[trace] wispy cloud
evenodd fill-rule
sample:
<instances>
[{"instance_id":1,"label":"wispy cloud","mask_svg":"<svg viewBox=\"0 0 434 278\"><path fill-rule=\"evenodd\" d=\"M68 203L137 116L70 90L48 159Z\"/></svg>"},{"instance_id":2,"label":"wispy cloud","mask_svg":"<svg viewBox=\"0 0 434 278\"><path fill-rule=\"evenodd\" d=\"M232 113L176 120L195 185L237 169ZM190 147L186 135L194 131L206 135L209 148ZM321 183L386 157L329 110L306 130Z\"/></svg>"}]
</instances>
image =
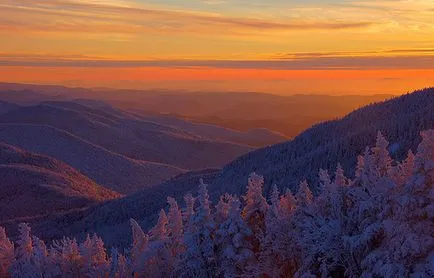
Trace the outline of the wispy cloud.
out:
<instances>
[{"instance_id":1,"label":"wispy cloud","mask_svg":"<svg viewBox=\"0 0 434 278\"><path fill-rule=\"evenodd\" d=\"M129 2L103 1L94 2L73 0L61 0L57 1L51 0L34 1L22 0L5 0L0 5L0 20L1 32L13 32L17 31L28 32L78 32L142 34L146 32L183 32L237 34L244 32L258 32L304 30L337 30L342 29L365 28L372 26L376 22L349 20L318 20L313 18L301 20L268 19L247 17L235 17L214 13L185 10L166 9L144 6Z\"/></svg>"},{"instance_id":2,"label":"wispy cloud","mask_svg":"<svg viewBox=\"0 0 434 278\"><path fill-rule=\"evenodd\" d=\"M123 60L99 59L92 57L75 57L39 56L23 55L22 57L15 55L0 54L0 66L46 67L73 67L96 68L132 68L143 67L174 68L214 68L237 69L260 69L283 70L343 70L341 69L362 70L393 69L434 69L434 55L390 56L376 56L363 54L365 56L346 56L336 53L332 55L323 53L299 53L297 54L291 54L292 58L268 60L162 60Z\"/></svg>"}]
</instances>

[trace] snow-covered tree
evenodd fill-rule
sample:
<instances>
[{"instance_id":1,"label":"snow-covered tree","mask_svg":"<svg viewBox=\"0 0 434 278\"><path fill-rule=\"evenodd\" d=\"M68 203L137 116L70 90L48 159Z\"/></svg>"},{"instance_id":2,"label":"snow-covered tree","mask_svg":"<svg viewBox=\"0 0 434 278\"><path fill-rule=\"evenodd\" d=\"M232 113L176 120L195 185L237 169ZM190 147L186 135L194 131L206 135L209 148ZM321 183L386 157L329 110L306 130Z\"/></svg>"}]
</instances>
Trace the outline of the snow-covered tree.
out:
<instances>
[{"instance_id":1,"label":"snow-covered tree","mask_svg":"<svg viewBox=\"0 0 434 278\"><path fill-rule=\"evenodd\" d=\"M168 237L168 229L167 231L168 220L165 211L161 208L159 215L157 223L150 231L150 239L153 241L162 241L167 239Z\"/></svg>"},{"instance_id":2,"label":"snow-covered tree","mask_svg":"<svg viewBox=\"0 0 434 278\"><path fill-rule=\"evenodd\" d=\"M277 218L278 214L278 210L280 197L280 193L278 189L277 185L274 185L272 191L270 195L270 199L271 205L268 210L267 213L267 218Z\"/></svg>"},{"instance_id":3,"label":"snow-covered tree","mask_svg":"<svg viewBox=\"0 0 434 278\"><path fill-rule=\"evenodd\" d=\"M181 254L184 250L183 239L183 224L182 213L178 206L178 204L174 198L168 197L169 211L167 216L168 220L167 226L170 249L172 256L171 261L174 266L177 262Z\"/></svg>"},{"instance_id":4,"label":"snow-covered tree","mask_svg":"<svg viewBox=\"0 0 434 278\"><path fill-rule=\"evenodd\" d=\"M332 187L331 189L332 184L330 176L327 170L321 169L319 171L319 176L321 192L327 191L331 191Z\"/></svg>"},{"instance_id":5,"label":"snow-covered tree","mask_svg":"<svg viewBox=\"0 0 434 278\"><path fill-rule=\"evenodd\" d=\"M433 233L434 227L434 161L434 129L421 133L423 139L418 148L414 164L413 174L405 183L403 190L391 190L388 195L387 206L384 206L382 214L383 219L382 223L384 237L377 248L364 258L362 265L365 276L400 277L432 277L434 273L433 261L434 253L434 237Z\"/></svg>"},{"instance_id":6,"label":"snow-covered tree","mask_svg":"<svg viewBox=\"0 0 434 278\"><path fill-rule=\"evenodd\" d=\"M252 231L252 235L250 239L254 252L257 253L259 252L261 243L265 235L265 218L267 214L268 207L268 203L263 195L263 189L264 181L263 177L256 174L257 173L253 173L249 176L246 195L242 197L244 198L245 205L242 211L242 215L244 219Z\"/></svg>"},{"instance_id":7,"label":"snow-covered tree","mask_svg":"<svg viewBox=\"0 0 434 278\"><path fill-rule=\"evenodd\" d=\"M214 252L214 236L215 224L211 210L207 186L201 179L200 182L198 196L199 205L191 219L191 228L184 234L184 241L186 246L186 250L182 257L182 260L178 269L177 270L179 275L183 277L213 277L216 272L216 256Z\"/></svg>"},{"instance_id":8,"label":"snow-covered tree","mask_svg":"<svg viewBox=\"0 0 434 278\"><path fill-rule=\"evenodd\" d=\"M342 166L338 165L333 181L324 169L319 172L319 184L312 188L321 188L320 194L314 197L306 181L302 181L295 197L289 189L281 196L276 186L272 189L268 204L262 193L263 178L253 173L249 179L243 207L238 198L227 194L222 196L218 204L213 207L209 198L207 187L201 180L197 199L190 195L185 196L186 206L182 214L175 199L168 197L169 209L168 214L161 210L156 225L150 230L151 240L135 220L131 220L133 244L130 250L123 255L113 248L108 257L102 239L95 235L78 244L75 239L64 238L49 245L31 234L28 224L19 224L19 236L16 246L7 238L5 230L0 227L0 277L108 277L112 278L131 277L365 277L434 277L434 139L434 129L422 133L422 140L415 156L410 150L406 159L400 162L393 161L387 149L387 140L379 133L376 144L359 156L353 179L345 177Z\"/></svg>"},{"instance_id":9,"label":"snow-covered tree","mask_svg":"<svg viewBox=\"0 0 434 278\"><path fill-rule=\"evenodd\" d=\"M82 262L83 260L83 266L81 270L82 274L88 277L100 277L106 275L109 269L109 263L102 239L95 234L91 238L88 234L86 240L79 246Z\"/></svg>"},{"instance_id":10,"label":"snow-covered tree","mask_svg":"<svg viewBox=\"0 0 434 278\"><path fill-rule=\"evenodd\" d=\"M7 236L4 228L0 226L0 277L6 277L8 276L9 268L12 264L14 261L14 246Z\"/></svg>"},{"instance_id":11,"label":"snow-covered tree","mask_svg":"<svg viewBox=\"0 0 434 278\"><path fill-rule=\"evenodd\" d=\"M83 261L80 253L79 246L76 240L68 238L64 238L60 241L54 241L50 249L50 255L53 259L53 261L57 266L64 277L78 277L80 274L83 265Z\"/></svg>"},{"instance_id":12,"label":"snow-covered tree","mask_svg":"<svg viewBox=\"0 0 434 278\"><path fill-rule=\"evenodd\" d=\"M133 241L132 246L130 253L130 258L133 272L137 275L142 274L145 262L145 253L147 250L149 243L149 235L145 234L140 226L134 219L130 219L130 223L132 231L132 237Z\"/></svg>"},{"instance_id":13,"label":"snow-covered tree","mask_svg":"<svg viewBox=\"0 0 434 278\"><path fill-rule=\"evenodd\" d=\"M291 191L292 190L287 189L284 195L280 196L278 207L278 215L279 219L287 219L291 216L294 211L296 207L296 200L294 196Z\"/></svg>"},{"instance_id":14,"label":"snow-covered tree","mask_svg":"<svg viewBox=\"0 0 434 278\"><path fill-rule=\"evenodd\" d=\"M391 176L394 181L400 190L401 189L409 179L413 173L415 166L415 156L411 150L409 150L407 154L407 158L401 163L398 163L396 167L393 168L393 173L392 171Z\"/></svg>"},{"instance_id":15,"label":"snow-covered tree","mask_svg":"<svg viewBox=\"0 0 434 278\"><path fill-rule=\"evenodd\" d=\"M299 188L296 195L295 196L297 204L298 207L303 208L307 208L313 201L313 195L306 180L305 180L300 183Z\"/></svg>"},{"instance_id":16,"label":"snow-covered tree","mask_svg":"<svg viewBox=\"0 0 434 278\"><path fill-rule=\"evenodd\" d=\"M190 193L184 196L184 200L186 205L185 209L182 212L182 216L185 224L184 225L184 230L187 231L192 229L192 217L194 216L195 212L195 208L196 198L193 197Z\"/></svg>"},{"instance_id":17,"label":"snow-covered tree","mask_svg":"<svg viewBox=\"0 0 434 278\"><path fill-rule=\"evenodd\" d=\"M377 169L380 175L380 176L384 176L388 175L391 169L392 163L392 159L390 156L388 149L389 143L379 130L378 131L375 148L374 146L373 151L374 157L375 155Z\"/></svg>"},{"instance_id":18,"label":"snow-covered tree","mask_svg":"<svg viewBox=\"0 0 434 278\"><path fill-rule=\"evenodd\" d=\"M219 226L216 232L216 237L215 242L217 245L218 252L217 256L218 268L217 273L223 277L237 277L242 275L248 264L254 262L254 255L248 238L252 233L241 216L240 209L241 203L237 197L232 197L229 202L229 210L227 219L222 223Z\"/></svg>"},{"instance_id":19,"label":"snow-covered tree","mask_svg":"<svg viewBox=\"0 0 434 278\"><path fill-rule=\"evenodd\" d=\"M219 223L223 223L227 218L229 213L230 206L230 203L233 197L232 196L228 194L221 195L219 201L215 207L216 208L215 219L216 223L221 224Z\"/></svg>"},{"instance_id":20,"label":"snow-covered tree","mask_svg":"<svg viewBox=\"0 0 434 278\"><path fill-rule=\"evenodd\" d=\"M343 186L347 185L347 178L345 176L344 171L340 163L339 165L338 163L335 174L334 185L340 187L338 186Z\"/></svg>"},{"instance_id":21,"label":"snow-covered tree","mask_svg":"<svg viewBox=\"0 0 434 278\"><path fill-rule=\"evenodd\" d=\"M15 259L12 265L11 270L11 277L39 277L36 269L32 262L33 250L33 243L32 238L30 233L31 229L27 223L20 223L19 226L19 234L20 232L19 238L17 242L18 246L15 250Z\"/></svg>"},{"instance_id":22,"label":"snow-covered tree","mask_svg":"<svg viewBox=\"0 0 434 278\"><path fill-rule=\"evenodd\" d=\"M109 278L116 278L131 277L134 275L129 271L127 260L124 255L120 254L116 248L112 248L111 251L110 255L110 259Z\"/></svg>"}]
</instances>

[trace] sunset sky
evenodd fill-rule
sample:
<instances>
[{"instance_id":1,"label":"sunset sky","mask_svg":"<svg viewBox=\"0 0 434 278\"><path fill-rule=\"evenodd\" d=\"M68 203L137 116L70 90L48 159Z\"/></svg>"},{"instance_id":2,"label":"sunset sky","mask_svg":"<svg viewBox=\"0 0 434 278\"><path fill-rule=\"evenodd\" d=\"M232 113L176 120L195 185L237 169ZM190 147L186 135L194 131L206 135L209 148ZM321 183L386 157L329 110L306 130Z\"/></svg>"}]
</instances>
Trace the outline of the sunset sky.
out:
<instances>
[{"instance_id":1,"label":"sunset sky","mask_svg":"<svg viewBox=\"0 0 434 278\"><path fill-rule=\"evenodd\" d=\"M201 0L58 0L0 0L0 82L18 82L68 85L72 86L219 91L257 91L281 94L310 93L344 94L401 93L434 84L434 0L378 0Z\"/></svg>"}]
</instances>

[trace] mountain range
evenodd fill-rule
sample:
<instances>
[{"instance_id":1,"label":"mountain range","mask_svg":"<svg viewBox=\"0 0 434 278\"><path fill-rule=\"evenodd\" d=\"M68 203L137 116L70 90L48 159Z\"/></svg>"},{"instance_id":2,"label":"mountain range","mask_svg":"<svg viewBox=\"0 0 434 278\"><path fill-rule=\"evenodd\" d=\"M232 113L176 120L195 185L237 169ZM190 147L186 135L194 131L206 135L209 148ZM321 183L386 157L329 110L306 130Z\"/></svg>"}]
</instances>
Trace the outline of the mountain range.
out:
<instances>
[{"instance_id":1,"label":"mountain range","mask_svg":"<svg viewBox=\"0 0 434 278\"><path fill-rule=\"evenodd\" d=\"M265 128L283 134L289 138L293 138L301 132L314 124L341 117L354 110L368 104L391 98L394 95L343 95L339 96L317 95L305 95L295 94L284 96L253 92L196 92L161 90L117 90L105 88L72 88L60 86L5 83L0 83L0 99L13 102L28 103L51 100L92 99L103 100L117 108L129 111L134 111L142 115L169 115L173 118L185 119L191 122L212 124L227 128L246 132L250 130Z\"/></svg>"},{"instance_id":2,"label":"mountain range","mask_svg":"<svg viewBox=\"0 0 434 278\"><path fill-rule=\"evenodd\" d=\"M214 169L182 174L161 184L146 188L134 194L98 205L83 211L74 212L66 216L57 216L35 220L31 223L36 233L45 239L54 239L64 235L84 237L86 233L97 231L103 238L106 243L121 246L128 244L130 239L117 237L117 231L125 231L128 227L128 221L132 216L139 221L144 228L149 228L155 223L156 213L164 204L167 196L175 196L179 201L184 194L194 192L200 178L210 184L209 189L213 202L223 192L240 195L244 194L249 173L255 172L265 177L265 194L269 195L271 185L275 184L282 189L287 188L296 191L300 181L305 179L312 184L316 182L319 169L323 168L333 173L338 163L342 165L347 175L353 172L357 155L362 154L366 146L373 146L379 130L390 140L389 150L395 159L403 159L408 148L414 150L421 139L419 135L421 131L434 128L434 89L430 88L378 103L369 105L355 111L342 118L315 125L290 141L254 151L240 157L225 166L222 170ZM319 188L312 188L315 193Z\"/></svg>"},{"instance_id":3,"label":"mountain range","mask_svg":"<svg viewBox=\"0 0 434 278\"><path fill-rule=\"evenodd\" d=\"M75 100L73 101L50 101L24 106L6 102L2 102L0 114L0 141L34 152L47 155L67 163L99 184L122 194L128 194L151 185L158 184L169 178L190 170L198 170L213 167L221 167L228 162L262 144L269 144L285 140L285 137L266 130L258 132L245 133L211 125L190 123L184 120L165 117L147 117L118 110L103 102L90 100Z\"/></svg>"}]
</instances>

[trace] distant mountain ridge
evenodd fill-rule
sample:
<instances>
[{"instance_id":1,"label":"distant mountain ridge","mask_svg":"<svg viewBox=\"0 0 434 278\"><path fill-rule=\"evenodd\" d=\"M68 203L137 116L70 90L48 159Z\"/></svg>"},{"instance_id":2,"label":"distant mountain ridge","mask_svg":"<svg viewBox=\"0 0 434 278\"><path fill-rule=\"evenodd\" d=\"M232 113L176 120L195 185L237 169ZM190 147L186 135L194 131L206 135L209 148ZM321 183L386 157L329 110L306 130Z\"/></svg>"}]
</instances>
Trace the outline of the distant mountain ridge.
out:
<instances>
[{"instance_id":1,"label":"distant mountain ridge","mask_svg":"<svg viewBox=\"0 0 434 278\"><path fill-rule=\"evenodd\" d=\"M0 99L16 94L21 94L19 100L27 100L23 103L35 103L35 101L80 99L82 104L88 99L96 99L103 100L118 108L139 113L143 115L165 115L169 114L177 118L199 123L212 124L245 132L259 128L263 128L280 133L290 138L294 137L314 124L344 116L353 110L368 104L391 98L394 95L346 95L338 96L316 95L303 95L297 94L285 96L254 92L198 92L159 90L129 90L101 88L88 89L84 88L74 88L52 85L43 85L0 83ZM262 146L269 145L265 141Z\"/></svg>"}]
</instances>

